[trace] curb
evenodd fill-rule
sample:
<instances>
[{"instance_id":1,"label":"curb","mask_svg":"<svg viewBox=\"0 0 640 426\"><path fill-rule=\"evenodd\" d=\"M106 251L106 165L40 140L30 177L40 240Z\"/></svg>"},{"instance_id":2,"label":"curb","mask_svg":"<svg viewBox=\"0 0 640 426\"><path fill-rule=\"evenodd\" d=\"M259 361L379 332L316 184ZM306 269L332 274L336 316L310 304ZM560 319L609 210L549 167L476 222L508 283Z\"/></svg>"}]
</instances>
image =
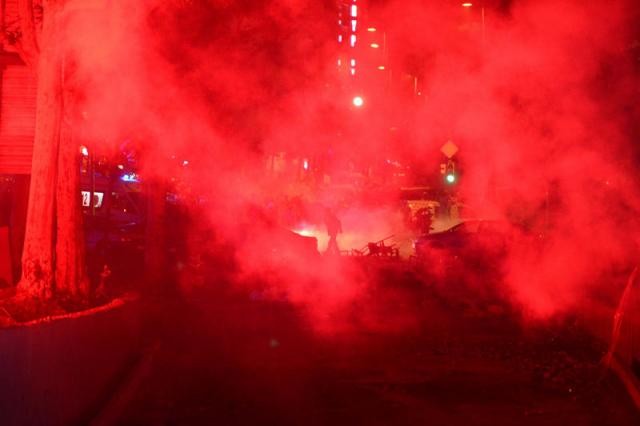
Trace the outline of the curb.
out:
<instances>
[{"instance_id":1,"label":"curb","mask_svg":"<svg viewBox=\"0 0 640 426\"><path fill-rule=\"evenodd\" d=\"M640 411L640 382L629 368L626 368L615 356L610 359L610 368L623 383L636 408Z\"/></svg>"}]
</instances>

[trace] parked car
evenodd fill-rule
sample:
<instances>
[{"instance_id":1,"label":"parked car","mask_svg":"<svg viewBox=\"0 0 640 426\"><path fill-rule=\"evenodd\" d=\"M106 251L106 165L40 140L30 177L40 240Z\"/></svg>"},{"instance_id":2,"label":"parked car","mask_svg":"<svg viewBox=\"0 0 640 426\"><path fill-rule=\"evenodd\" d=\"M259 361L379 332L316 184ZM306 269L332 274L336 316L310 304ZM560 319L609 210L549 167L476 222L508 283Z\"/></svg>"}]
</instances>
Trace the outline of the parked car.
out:
<instances>
[{"instance_id":1,"label":"parked car","mask_svg":"<svg viewBox=\"0 0 640 426\"><path fill-rule=\"evenodd\" d=\"M510 247L526 238L525 233L518 227L506 221L488 220L466 220L444 231L426 234L418 238L415 244L416 257L421 260L427 262L433 262L446 267L457 266L486 266L500 262L507 254Z\"/></svg>"}]
</instances>

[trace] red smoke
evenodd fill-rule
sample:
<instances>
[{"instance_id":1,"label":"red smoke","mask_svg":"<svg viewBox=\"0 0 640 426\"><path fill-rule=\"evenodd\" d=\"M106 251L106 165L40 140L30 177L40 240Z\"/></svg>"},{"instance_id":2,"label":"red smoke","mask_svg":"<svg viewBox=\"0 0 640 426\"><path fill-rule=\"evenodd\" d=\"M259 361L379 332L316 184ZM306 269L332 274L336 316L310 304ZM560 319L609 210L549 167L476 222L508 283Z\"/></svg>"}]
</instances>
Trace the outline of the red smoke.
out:
<instances>
[{"instance_id":1,"label":"red smoke","mask_svg":"<svg viewBox=\"0 0 640 426\"><path fill-rule=\"evenodd\" d=\"M273 291L305 309L319 325L366 294L367 278L348 263L302 256L275 278L267 275L268 258L259 254L268 251L274 235L260 224L252 223L250 249L240 217L250 205L266 206L297 194L308 209L291 228L304 227L326 245L321 218L324 207L336 208L344 223L343 249L353 249L398 232L401 222L392 192L374 192L367 180L386 159L411 164L413 173L428 174L441 162L440 146L450 138L461 148L458 157L464 173L459 187L470 216L510 220L543 237L543 246L514 246L506 260L504 293L527 312L544 317L576 306L603 275L636 259L639 197L634 183L636 154L629 125L636 116L637 76L631 61L634 2L535 1L487 2L483 20L478 7L462 8L458 2L401 0L358 2L369 23L385 33L388 62L383 74L364 74L359 84L345 85L336 73L335 9L332 2L276 0L238 4L227 1L160 2L148 0L132 6L111 0L105 10L78 12L69 16L69 41L83 95L84 137L104 146L116 146L125 138L135 139L143 148L143 176L176 177L176 159L187 159L190 165L181 174L191 195L207 200L204 216L220 238L238 247L236 259L241 282L251 275L262 276ZM323 174L277 179L266 173L270 156L281 151L308 160L312 171L321 164L326 173L348 170L375 202L366 202L363 196L317 188ZM354 94L364 94L365 108L355 110L349 101Z\"/></svg>"}]
</instances>

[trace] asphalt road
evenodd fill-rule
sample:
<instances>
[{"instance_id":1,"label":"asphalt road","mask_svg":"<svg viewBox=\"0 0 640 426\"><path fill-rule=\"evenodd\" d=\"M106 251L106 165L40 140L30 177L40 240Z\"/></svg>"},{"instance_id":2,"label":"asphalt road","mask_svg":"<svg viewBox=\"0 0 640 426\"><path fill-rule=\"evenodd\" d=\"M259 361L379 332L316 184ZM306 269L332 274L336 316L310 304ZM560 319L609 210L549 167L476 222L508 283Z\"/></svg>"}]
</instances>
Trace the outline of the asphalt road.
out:
<instances>
[{"instance_id":1,"label":"asphalt road","mask_svg":"<svg viewBox=\"0 0 640 426\"><path fill-rule=\"evenodd\" d=\"M352 326L329 331L316 328L303 307L295 307L284 301L270 301L220 287L191 295L187 300L155 303L147 337L157 345L143 360L144 368L113 410L107 417L116 424L135 425L463 425L639 425L640 417L617 378L602 371L599 362L605 349L588 335L575 318L565 318L549 323L524 326L513 313L501 306L488 303L476 306L457 302L438 291L407 285L386 283L366 300L366 310L354 304L350 319L366 316L370 321L352 321Z\"/></svg>"}]
</instances>

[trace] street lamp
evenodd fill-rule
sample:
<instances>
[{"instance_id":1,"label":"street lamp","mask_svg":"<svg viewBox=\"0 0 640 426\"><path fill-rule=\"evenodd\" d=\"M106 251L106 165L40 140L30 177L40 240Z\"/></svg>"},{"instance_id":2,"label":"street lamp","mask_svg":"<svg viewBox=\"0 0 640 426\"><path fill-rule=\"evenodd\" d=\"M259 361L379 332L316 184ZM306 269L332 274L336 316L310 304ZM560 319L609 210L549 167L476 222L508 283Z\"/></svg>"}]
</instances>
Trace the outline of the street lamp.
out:
<instances>
[{"instance_id":1,"label":"street lamp","mask_svg":"<svg viewBox=\"0 0 640 426\"><path fill-rule=\"evenodd\" d=\"M363 106L364 102L364 99L360 96L355 96L352 101L352 102L354 106L359 108Z\"/></svg>"},{"instance_id":2,"label":"street lamp","mask_svg":"<svg viewBox=\"0 0 640 426\"><path fill-rule=\"evenodd\" d=\"M484 2L482 2L480 7L481 9L481 15L482 35L482 39L483 45L485 42L485 13ZM469 2L464 2L463 4L462 2L462 7L469 8L473 6L473 3Z\"/></svg>"}]
</instances>

